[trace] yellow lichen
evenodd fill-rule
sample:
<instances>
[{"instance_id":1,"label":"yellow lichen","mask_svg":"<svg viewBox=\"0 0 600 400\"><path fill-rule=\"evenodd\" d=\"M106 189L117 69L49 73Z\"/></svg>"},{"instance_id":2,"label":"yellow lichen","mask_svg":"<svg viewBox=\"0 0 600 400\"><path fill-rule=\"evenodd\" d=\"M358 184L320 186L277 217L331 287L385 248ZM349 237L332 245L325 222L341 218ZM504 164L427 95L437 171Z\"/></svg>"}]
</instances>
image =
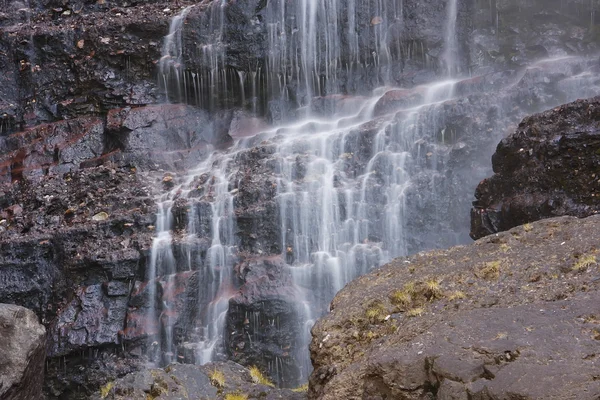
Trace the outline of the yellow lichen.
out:
<instances>
[{"instance_id":1,"label":"yellow lichen","mask_svg":"<svg viewBox=\"0 0 600 400\"><path fill-rule=\"evenodd\" d=\"M523 225L524 230L527 232L529 232L533 230L533 225L531 223L527 223Z\"/></svg>"},{"instance_id":2,"label":"yellow lichen","mask_svg":"<svg viewBox=\"0 0 600 400\"><path fill-rule=\"evenodd\" d=\"M365 312L365 316L371 321L381 321L386 315L386 311L384 306L381 302L377 301L375 301L368 306Z\"/></svg>"},{"instance_id":3,"label":"yellow lichen","mask_svg":"<svg viewBox=\"0 0 600 400\"><path fill-rule=\"evenodd\" d=\"M466 294L464 292L460 291L454 291L449 295L448 299L451 301L455 300L464 299L466 298Z\"/></svg>"},{"instance_id":4,"label":"yellow lichen","mask_svg":"<svg viewBox=\"0 0 600 400\"><path fill-rule=\"evenodd\" d=\"M390 299L392 303L396 305L405 307L409 305L412 301L412 297L410 293L409 293L404 290L396 290L390 295Z\"/></svg>"},{"instance_id":5,"label":"yellow lichen","mask_svg":"<svg viewBox=\"0 0 600 400\"><path fill-rule=\"evenodd\" d=\"M433 299L437 298L442 297L442 292L440 284L440 280L434 278L427 280L425 283L425 294L429 299Z\"/></svg>"},{"instance_id":6,"label":"yellow lichen","mask_svg":"<svg viewBox=\"0 0 600 400\"><path fill-rule=\"evenodd\" d=\"M249 368L249 369L252 380L255 384L260 384L269 386L274 387L274 384L266 377L263 374L257 366L253 366Z\"/></svg>"},{"instance_id":7,"label":"yellow lichen","mask_svg":"<svg viewBox=\"0 0 600 400\"><path fill-rule=\"evenodd\" d=\"M485 263L484 267L479 270L478 277L489 280L495 280L499 278L500 274L501 262L499 261L494 261Z\"/></svg>"},{"instance_id":8,"label":"yellow lichen","mask_svg":"<svg viewBox=\"0 0 600 400\"><path fill-rule=\"evenodd\" d=\"M416 292L416 286L415 282L409 282L405 284L403 290L407 293L411 295L414 295Z\"/></svg>"}]
</instances>

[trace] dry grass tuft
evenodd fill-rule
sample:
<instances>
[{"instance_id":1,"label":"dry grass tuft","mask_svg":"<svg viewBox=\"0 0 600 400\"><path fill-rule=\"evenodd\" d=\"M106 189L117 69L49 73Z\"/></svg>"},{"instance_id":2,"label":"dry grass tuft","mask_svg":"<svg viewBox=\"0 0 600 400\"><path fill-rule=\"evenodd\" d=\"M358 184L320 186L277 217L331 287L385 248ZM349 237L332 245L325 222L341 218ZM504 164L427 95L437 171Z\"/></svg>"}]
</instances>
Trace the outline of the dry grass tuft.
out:
<instances>
[{"instance_id":1,"label":"dry grass tuft","mask_svg":"<svg viewBox=\"0 0 600 400\"><path fill-rule=\"evenodd\" d=\"M225 378L224 373L216 369L214 369L210 374L209 378L212 385L216 387L220 388L224 387L225 383Z\"/></svg>"},{"instance_id":2,"label":"dry grass tuft","mask_svg":"<svg viewBox=\"0 0 600 400\"><path fill-rule=\"evenodd\" d=\"M597 261L595 255L591 254L587 254L580 257L573 267L572 270L578 272L582 272L586 270L590 267L597 264Z\"/></svg>"},{"instance_id":3,"label":"dry grass tuft","mask_svg":"<svg viewBox=\"0 0 600 400\"><path fill-rule=\"evenodd\" d=\"M263 374L257 366L253 366L249 368L249 369L252 380L255 384L260 384L268 386L274 387L274 384L266 377Z\"/></svg>"},{"instance_id":4,"label":"dry grass tuft","mask_svg":"<svg viewBox=\"0 0 600 400\"><path fill-rule=\"evenodd\" d=\"M425 311L423 308L419 307L418 308L414 308L407 311L406 315L409 317L415 317L423 315L423 314Z\"/></svg>"}]
</instances>

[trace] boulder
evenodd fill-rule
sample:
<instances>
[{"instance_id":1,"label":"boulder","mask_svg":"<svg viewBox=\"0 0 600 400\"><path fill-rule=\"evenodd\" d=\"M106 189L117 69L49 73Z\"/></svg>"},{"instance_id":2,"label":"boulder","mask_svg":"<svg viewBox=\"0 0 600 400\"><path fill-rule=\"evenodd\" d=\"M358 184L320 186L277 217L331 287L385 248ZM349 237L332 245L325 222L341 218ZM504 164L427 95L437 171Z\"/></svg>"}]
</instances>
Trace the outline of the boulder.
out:
<instances>
[{"instance_id":1,"label":"boulder","mask_svg":"<svg viewBox=\"0 0 600 400\"><path fill-rule=\"evenodd\" d=\"M600 299L600 249L596 240L600 235L600 215L583 219L565 217L543 220L484 238L471 245L421 253L398 259L355 280L338 293L331 305L331 313L319 320L312 330L313 338L310 347L314 370L311 376L309 399L378 399L389 398L412 399L432 398L455 399L597 399L600 394L597 353L600 327L596 305Z\"/></svg>"},{"instance_id":2,"label":"boulder","mask_svg":"<svg viewBox=\"0 0 600 400\"><path fill-rule=\"evenodd\" d=\"M525 118L515 132L500 142L492 159L494 175L480 183L476 190L471 215L471 236L475 239L497 232L507 230L515 226L545 218L563 215L585 217L600 212L600 177L599 173L600 163L600 96L586 100L580 100Z\"/></svg>"},{"instance_id":3,"label":"boulder","mask_svg":"<svg viewBox=\"0 0 600 400\"><path fill-rule=\"evenodd\" d=\"M46 332L44 327L40 324L36 315L32 311L18 305L0 304L0 357L0 400L29 400L42 398L42 389L44 377L45 357L45 344Z\"/></svg>"}]
</instances>

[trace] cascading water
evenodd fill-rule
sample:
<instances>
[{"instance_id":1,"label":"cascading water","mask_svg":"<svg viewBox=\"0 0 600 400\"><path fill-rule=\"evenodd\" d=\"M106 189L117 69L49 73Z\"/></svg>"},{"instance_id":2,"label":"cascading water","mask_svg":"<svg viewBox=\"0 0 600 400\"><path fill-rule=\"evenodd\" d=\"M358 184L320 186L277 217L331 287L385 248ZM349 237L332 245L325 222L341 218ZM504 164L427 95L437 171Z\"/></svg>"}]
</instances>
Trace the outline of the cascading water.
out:
<instances>
[{"instance_id":1,"label":"cascading water","mask_svg":"<svg viewBox=\"0 0 600 400\"><path fill-rule=\"evenodd\" d=\"M166 99L169 100L170 96L174 96L179 102L187 102L186 91L182 89L187 86L184 64L183 63L183 45L182 32L186 16L192 8L192 5L184 9L171 20L169 32L164 38L162 50L162 55L159 64L159 86L165 93ZM169 89L173 87L177 90L177 94L169 93Z\"/></svg>"},{"instance_id":2,"label":"cascading water","mask_svg":"<svg viewBox=\"0 0 600 400\"><path fill-rule=\"evenodd\" d=\"M188 71L183 64L182 32L190 7L173 19L161 62L161 78L169 97L214 109L219 95L238 85L236 105L257 112L257 98L267 92L285 101L294 93L306 97L296 104L319 113L301 112L300 117L263 130L260 134L238 138L228 150L214 152L194 169L177 178L180 183L158 200L157 230L147 277L151 285L149 326L159 326L160 340L156 340L162 363L181 358L186 349L193 348L195 362L202 363L234 355L223 343L235 336L253 346L264 337L261 330L279 331L283 313L265 319L258 308L247 307L239 336L233 327L225 332L229 304L234 300L247 305L256 294L257 303L280 300L292 292L292 314L299 331L285 337L286 344L267 342L274 349L263 363L279 384L290 385L306 379L311 367L307 349L314 320L328 310L333 295L352 279L393 258L426 248L465 243L467 224L459 218L462 230L447 228L454 212L447 191L466 191L489 171L460 170L456 182L448 178L453 162L469 149L458 133L475 135L479 130L498 139L508 123L514 123L524 114L594 93L597 83L589 62L581 58L557 58L533 64L519 72L502 75L501 89L496 75L448 80L460 74L458 43L458 0L447 1L445 36L441 65L445 79L404 89L381 87L365 97L316 97L340 91L340 74L365 69L369 62L382 72L393 58L388 34L403 16L403 2L377 1L370 20L375 52L362 55L356 31L348 28L358 25L359 4L349 0L344 18L338 19L338 0L287 2L276 0L268 2L265 24L268 51L264 66L231 72L226 65L227 49L223 27L225 2L211 2L199 17L211 33L192 50L209 68ZM262 266L283 260L282 275L290 274L292 287L278 288L263 299L254 291L237 297L247 263L255 262ZM175 272L194 270L198 286L189 330L180 334L168 288L172 287ZM187 211L185 232L174 234L173 210L183 201ZM530 88L548 85L545 74L562 78L545 95ZM286 376L288 364L295 363L298 371L292 380ZM334 104L329 112L318 109L329 100ZM248 348L234 343L241 354ZM414 227L432 226L422 232ZM514 104L521 104L521 110L514 111ZM271 219L260 225L260 219Z\"/></svg>"},{"instance_id":3,"label":"cascading water","mask_svg":"<svg viewBox=\"0 0 600 400\"><path fill-rule=\"evenodd\" d=\"M442 59L443 68L447 76L455 76L459 71L458 39L457 32L458 0L449 0L446 6L448 10L447 13L447 20L446 24L444 49Z\"/></svg>"},{"instance_id":4,"label":"cascading water","mask_svg":"<svg viewBox=\"0 0 600 400\"><path fill-rule=\"evenodd\" d=\"M172 327L173 323L170 319L169 306L164 296L157 295L162 291L157 277L165 276L169 279L175 271L175 260L172 250L172 238L171 234L172 224L172 215L171 211L172 203L170 199L162 197L158 204L158 211L156 221L156 227L157 235L153 240L151 251L150 262L146 277L149 284L149 297L151 300L148 314L148 322L151 326L145 327L149 331L163 330L158 336L163 340L153 342L152 346L154 355L154 361L162 363L167 363L174 361L172 345Z\"/></svg>"}]
</instances>

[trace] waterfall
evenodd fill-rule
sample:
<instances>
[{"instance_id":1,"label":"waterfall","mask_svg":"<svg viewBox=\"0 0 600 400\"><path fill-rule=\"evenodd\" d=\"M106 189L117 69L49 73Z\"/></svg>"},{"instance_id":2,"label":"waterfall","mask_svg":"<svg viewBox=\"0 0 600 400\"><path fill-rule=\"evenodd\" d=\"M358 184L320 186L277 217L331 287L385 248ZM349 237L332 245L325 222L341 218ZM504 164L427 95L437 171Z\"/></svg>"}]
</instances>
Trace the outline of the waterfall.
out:
<instances>
[{"instance_id":1,"label":"waterfall","mask_svg":"<svg viewBox=\"0 0 600 400\"><path fill-rule=\"evenodd\" d=\"M255 134L237 138L228 150L216 150L192 170L178 174L174 187L159 197L156 228L147 275L150 301L148 324L160 339L152 341L157 363L180 359L183 349L193 349L193 361L200 364L228 357L224 342L237 332L225 329L232 300L251 302L253 293L240 295L244 263L282 260L281 276L290 276L290 284L272 295L278 301L292 303L296 332L291 344L269 343L275 349L264 363L279 384L306 380L311 367L307 349L312 325L328 309L334 294L353 279L394 258L429 247L438 247L464 243L467 234L451 225L459 211L452 208L449 191L465 190L488 172L467 168L456 182L447 176L454 154L470 151L459 137L470 130L499 139L508 123L515 123L525 111L530 112L594 92L594 75L587 72L588 61L574 57L541 61L519 71L501 76L507 83L500 88L496 75L454 79L461 72L458 45L458 0L447 1L440 79L406 88L382 86L365 95L331 95L341 92L341 74L362 74L367 67L377 76L393 58L390 45L390 27L404 17L404 2L376 0L370 12L371 52L363 55L365 39L356 35L360 3L348 0L347 13L341 13L338 0L303 0L296 2L270 0L263 20L268 50L263 64L235 71L227 63L227 33L224 26L225 1L211 2L198 17L202 40L192 49L183 49L182 33L190 6L174 17L164 44L159 76L168 98L216 110L220 96L238 94L232 105L252 111L258 119L258 99L267 97L264 91L281 101L291 101L292 94L299 96L296 118L283 119ZM175 335L174 305L167 293L176 273L189 270L198 286L190 310L190 328ZM280 330L278 317L263 317L260 310L246 310L241 336L253 347L260 338L260 329ZM544 74L565 77L548 92L558 93L554 98L529 89L548 84ZM187 225L174 230L173 211L184 203ZM194 54L198 65L185 67L182 54ZM299 371L291 382L284 371L293 362ZM414 42L422 57L426 59L424 45ZM430 230L415 231L415 220ZM524 109L516 113L513 106L518 100ZM479 155L487 161L491 153Z\"/></svg>"},{"instance_id":2,"label":"waterfall","mask_svg":"<svg viewBox=\"0 0 600 400\"><path fill-rule=\"evenodd\" d=\"M175 271L175 260L172 250L172 238L171 234L172 224L172 215L171 211L172 203L168 196L163 196L159 201L155 227L157 234L153 240L150 255L150 261L146 277L149 287L148 294L150 301L146 330L157 332L162 340L152 342L152 361L161 364L174 361L174 357L172 335L173 321L170 320L169 305L163 295L159 277L166 276L169 280Z\"/></svg>"},{"instance_id":3,"label":"waterfall","mask_svg":"<svg viewBox=\"0 0 600 400\"><path fill-rule=\"evenodd\" d=\"M183 42L182 33L186 17L193 6L188 6L171 20L169 32L164 38L161 58L159 64L159 87L165 92L166 99L168 102L171 95L179 102L187 102L185 87L186 87L183 58ZM174 87L177 93L170 93L169 89Z\"/></svg>"}]
</instances>

